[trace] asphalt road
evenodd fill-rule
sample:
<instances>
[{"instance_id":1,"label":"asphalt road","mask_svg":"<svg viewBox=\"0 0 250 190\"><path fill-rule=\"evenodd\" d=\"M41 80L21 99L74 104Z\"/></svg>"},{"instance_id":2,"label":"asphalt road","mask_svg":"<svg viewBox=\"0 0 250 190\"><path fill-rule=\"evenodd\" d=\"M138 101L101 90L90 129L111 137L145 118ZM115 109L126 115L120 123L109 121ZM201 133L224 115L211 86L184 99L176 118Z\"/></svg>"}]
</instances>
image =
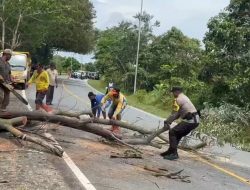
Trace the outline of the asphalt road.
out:
<instances>
[{"instance_id":1,"label":"asphalt road","mask_svg":"<svg viewBox=\"0 0 250 190\"><path fill-rule=\"evenodd\" d=\"M127 148L116 145L112 145L106 142L102 142L97 136L87 133L64 127L57 127L50 131L59 141L61 145L76 165L85 175L93 186L98 190L110 190L114 189L125 190L156 190L160 189L183 190L187 189L200 190L237 190L239 189L246 190L250 189L250 182L245 180L250 179L250 168L246 167L242 167L214 161L208 161L201 157L188 152L180 151L180 159L177 161L167 161L162 159L158 154L163 150L159 150L145 146L143 159L111 159L109 154L113 151L122 151ZM64 79L55 92L53 107L57 109L70 110L85 110L91 108L87 96L88 92L93 90L87 85L86 81L75 80L71 79ZM130 107L124 111L123 120L135 123L150 129L155 128L162 124L162 119ZM48 162L55 167L68 185L68 189L85 189L71 171L62 160L48 154ZM144 166L150 166L156 168L165 168L171 172L175 172L184 169L182 173L184 175L190 176L191 183L186 183L179 180L170 179L163 177L154 177L151 172L144 170ZM35 91L33 87L25 91L32 108L34 104Z\"/></svg>"}]
</instances>

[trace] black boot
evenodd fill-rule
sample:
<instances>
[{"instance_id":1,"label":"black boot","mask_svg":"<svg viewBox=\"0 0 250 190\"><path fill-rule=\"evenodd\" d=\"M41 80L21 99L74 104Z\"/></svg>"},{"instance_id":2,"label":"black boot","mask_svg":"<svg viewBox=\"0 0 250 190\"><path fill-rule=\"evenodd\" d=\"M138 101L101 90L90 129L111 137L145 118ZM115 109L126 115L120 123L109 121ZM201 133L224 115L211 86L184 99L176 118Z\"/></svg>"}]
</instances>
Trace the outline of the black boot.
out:
<instances>
[{"instance_id":1,"label":"black boot","mask_svg":"<svg viewBox=\"0 0 250 190\"><path fill-rule=\"evenodd\" d=\"M160 154L163 158L165 156L171 154L170 150L168 148L168 150Z\"/></svg>"},{"instance_id":2,"label":"black boot","mask_svg":"<svg viewBox=\"0 0 250 190\"><path fill-rule=\"evenodd\" d=\"M165 154L164 159L169 160L177 160L179 158L178 153L171 153L173 154L166 155Z\"/></svg>"}]
</instances>

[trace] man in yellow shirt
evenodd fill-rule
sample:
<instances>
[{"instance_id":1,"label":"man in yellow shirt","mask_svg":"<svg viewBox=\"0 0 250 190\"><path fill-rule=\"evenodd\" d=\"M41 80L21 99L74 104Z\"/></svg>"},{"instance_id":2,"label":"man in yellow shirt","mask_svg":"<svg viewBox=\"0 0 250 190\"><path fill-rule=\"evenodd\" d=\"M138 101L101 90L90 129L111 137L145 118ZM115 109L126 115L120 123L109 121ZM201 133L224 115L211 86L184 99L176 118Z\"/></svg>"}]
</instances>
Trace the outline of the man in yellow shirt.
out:
<instances>
[{"instance_id":1,"label":"man in yellow shirt","mask_svg":"<svg viewBox=\"0 0 250 190\"><path fill-rule=\"evenodd\" d=\"M109 92L108 93L102 100L101 105L102 105L102 109L104 110L106 105L105 105L109 99L110 100L112 101L112 104L109 110L108 115L110 119L117 120L121 120L121 114L122 112L125 108L127 104L127 102L125 97L121 92L120 94L120 89L115 87L114 89ZM112 127L111 131L115 133L120 133L120 129L119 126L112 126Z\"/></svg>"},{"instance_id":2,"label":"man in yellow shirt","mask_svg":"<svg viewBox=\"0 0 250 190\"><path fill-rule=\"evenodd\" d=\"M43 65L39 64L38 63L37 69L33 74L29 81L28 82L29 86L31 83L35 83L36 85L36 97L35 102L36 106L36 110L43 109L47 112L50 113L52 112L52 110L48 105L44 104L43 105L43 101L45 97L48 90L49 84L49 77L47 72L43 69Z\"/></svg>"}]
</instances>

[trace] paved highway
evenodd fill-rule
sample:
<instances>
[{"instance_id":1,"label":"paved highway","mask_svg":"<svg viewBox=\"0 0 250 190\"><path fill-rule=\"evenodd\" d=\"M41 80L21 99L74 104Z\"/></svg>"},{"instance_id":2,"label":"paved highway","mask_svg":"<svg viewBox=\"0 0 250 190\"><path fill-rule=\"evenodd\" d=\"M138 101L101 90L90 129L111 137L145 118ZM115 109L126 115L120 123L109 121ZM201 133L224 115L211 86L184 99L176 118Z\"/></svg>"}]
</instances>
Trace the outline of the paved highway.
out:
<instances>
[{"instance_id":1,"label":"paved highway","mask_svg":"<svg viewBox=\"0 0 250 190\"><path fill-rule=\"evenodd\" d=\"M180 151L180 159L177 161L171 161L163 160L158 154L163 150L159 150L149 147L145 148L144 159L112 159L109 157L111 152L126 149L117 145L113 146L106 142L99 142L103 141L97 136L64 127L57 127L49 131L58 139L70 142L72 143L61 142L61 146L63 147L70 158L79 170L78 175L61 160L54 157L48 154L48 161L52 163L58 170L68 184L68 189L85 189L110 190L114 189L125 190L156 190L160 189L183 190L187 189L200 190L237 190L239 189L246 190L250 189L250 168L237 166L229 164L208 160L188 152ZM63 79L55 93L54 103L53 107L68 110L82 110L91 108L87 96L88 92L93 90L85 81L69 79ZM123 119L129 122L135 122L139 125L149 128L155 128L162 124L161 118L152 115L130 107L124 111ZM157 168L165 168L172 172L184 169L183 174L190 176L191 183L186 183L176 180L170 179L163 177L154 177L150 172L143 169L145 165ZM26 95L32 107L34 107L34 103L35 91L33 87L26 91ZM86 178L79 177L81 172ZM85 180L85 187L81 180ZM92 184L89 187L88 183Z\"/></svg>"}]
</instances>

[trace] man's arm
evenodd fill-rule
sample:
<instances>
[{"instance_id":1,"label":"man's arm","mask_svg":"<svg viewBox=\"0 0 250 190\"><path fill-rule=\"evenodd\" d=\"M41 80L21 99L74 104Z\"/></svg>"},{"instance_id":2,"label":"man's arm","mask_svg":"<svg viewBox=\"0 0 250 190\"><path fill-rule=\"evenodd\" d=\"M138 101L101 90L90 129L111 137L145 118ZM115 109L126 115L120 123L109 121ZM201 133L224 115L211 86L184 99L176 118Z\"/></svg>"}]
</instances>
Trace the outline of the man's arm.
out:
<instances>
[{"instance_id":1,"label":"man's arm","mask_svg":"<svg viewBox=\"0 0 250 190\"><path fill-rule=\"evenodd\" d=\"M122 110L126 107L127 103L126 98L124 97L122 98L121 98L117 106L115 111L114 116L115 117L120 113L121 113Z\"/></svg>"},{"instance_id":2,"label":"man's arm","mask_svg":"<svg viewBox=\"0 0 250 190\"><path fill-rule=\"evenodd\" d=\"M108 101L106 100L110 99L110 93L109 93L103 97L101 101L101 105L103 105Z\"/></svg>"},{"instance_id":3,"label":"man's arm","mask_svg":"<svg viewBox=\"0 0 250 190\"><path fill-rule=\"evenodd\" d=\"M177 101L177 99L174 99L172 107L172 111L173 110L171 115L164 121L164 124L169 125L171 125L173 121L177 120L180 116L179 109L180 111L180 107Z\"/></svg>"},{"instance_id":4,"label":"man's arm","mask_svg":"<svg viewBox=\"0 0 250 190\"><path fill-rule=\"evenodd\" d=\"M4 79L2 75L0 75L0 81L1 83L4 82Z\"/></svg>"},{"instance_id":5,"label":"man's arm","mask_svg":"<svg viewBox=\"0 0 250 190\"><path fill-rule=\"evenodd\" d=\"M175 112L171 114L164 122L164 124L166 124L171 125L173 121L177 120L180 116L179 112Z\"/></svg>"}]
</instances>

